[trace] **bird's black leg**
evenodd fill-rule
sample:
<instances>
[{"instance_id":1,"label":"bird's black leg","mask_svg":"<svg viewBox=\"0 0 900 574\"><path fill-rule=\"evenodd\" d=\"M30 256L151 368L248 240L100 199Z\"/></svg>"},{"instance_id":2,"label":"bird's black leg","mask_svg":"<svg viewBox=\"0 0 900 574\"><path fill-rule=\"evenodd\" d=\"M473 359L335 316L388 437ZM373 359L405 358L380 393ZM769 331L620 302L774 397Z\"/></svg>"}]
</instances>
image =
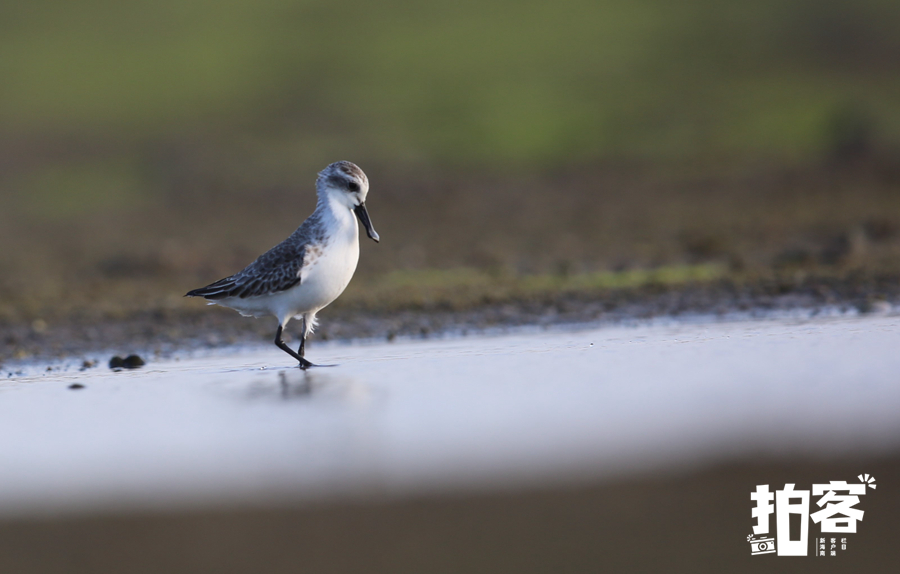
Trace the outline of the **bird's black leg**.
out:
<instances>
[{"instance_id":1,"label":"bird's black leg","mask_svg":"<svg viewBox=\"0 0 900 574\"><path fill-rule=\"evenodd\" d=\"M299 357L305 357L305 346L306 340L307 324L305 316L302 320L301 329L300 341L300 345L298 351Z\"/></svg>"},{"instance_id":2,"label":"bird's black leg","mask_svg":"<svg viewBox=\"0 0 900 574\"><path fill-rule=\"evenodd\" d=\"M294 358L299 361L301 369L306 369L312 366L312 363L303 358L303 356L293 351L282 339L283 327L279 325L276 333L275 342L276 346L290 355Z\"/></svg>"}]
</instances>

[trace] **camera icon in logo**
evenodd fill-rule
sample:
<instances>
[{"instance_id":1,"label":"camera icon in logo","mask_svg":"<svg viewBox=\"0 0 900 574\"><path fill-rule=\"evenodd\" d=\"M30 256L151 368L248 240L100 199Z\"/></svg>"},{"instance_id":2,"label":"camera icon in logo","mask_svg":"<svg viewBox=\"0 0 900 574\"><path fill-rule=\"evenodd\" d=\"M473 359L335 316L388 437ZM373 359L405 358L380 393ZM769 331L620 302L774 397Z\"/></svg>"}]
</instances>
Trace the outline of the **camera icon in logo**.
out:
<instances>
[{"instance_id":1,"label":"camera icon in logo","mask_svg":"<svg viewBox=\"0 0 900 574\"><path fill-rule=\"evenodd\" d=\"M773 553L776 551L774 538L755 538L751 535L748 535L747 539L751 546L751 555Z\"/></svg>"}]
</instances>

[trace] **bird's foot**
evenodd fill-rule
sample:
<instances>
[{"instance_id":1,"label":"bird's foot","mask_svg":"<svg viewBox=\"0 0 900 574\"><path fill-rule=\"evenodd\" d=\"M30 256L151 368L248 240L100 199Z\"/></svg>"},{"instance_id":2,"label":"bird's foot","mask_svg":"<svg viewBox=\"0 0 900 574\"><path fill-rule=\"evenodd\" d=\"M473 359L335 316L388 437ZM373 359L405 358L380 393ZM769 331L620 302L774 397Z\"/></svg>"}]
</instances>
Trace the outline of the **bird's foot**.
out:
<instances>
[{"instance_id":1,"label":"bird's foot","mask_svg":"<svg viewBox=\"0 0 900 574\"><path fill-rule=\"evenodd\" d=\"M306 370L312 367L320 368L335 367L339 366L336 364L314 364L305 359L301 359L300 365L298 365L301 370Z\"/></svg>"}]
</instances>

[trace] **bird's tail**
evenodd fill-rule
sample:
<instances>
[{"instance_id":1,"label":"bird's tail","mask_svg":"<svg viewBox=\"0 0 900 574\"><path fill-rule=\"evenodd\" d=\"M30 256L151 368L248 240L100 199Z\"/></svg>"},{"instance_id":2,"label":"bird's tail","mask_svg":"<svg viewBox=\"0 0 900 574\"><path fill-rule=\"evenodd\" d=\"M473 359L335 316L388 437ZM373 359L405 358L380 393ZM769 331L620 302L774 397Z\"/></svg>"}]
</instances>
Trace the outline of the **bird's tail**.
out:
<instances>
[{"instance_id":1,"label":"bird's tail","mask_svg":"<svg viewBox=\"0 0 900 574\"><path fill-rule=\"evenodd\" d=\"M202 297L209 300L215 300L229 297L236 286L233 277L228 277L215 282L207 286L189 291L185 296L188 297Z\"/></svg>"}]
</instances>

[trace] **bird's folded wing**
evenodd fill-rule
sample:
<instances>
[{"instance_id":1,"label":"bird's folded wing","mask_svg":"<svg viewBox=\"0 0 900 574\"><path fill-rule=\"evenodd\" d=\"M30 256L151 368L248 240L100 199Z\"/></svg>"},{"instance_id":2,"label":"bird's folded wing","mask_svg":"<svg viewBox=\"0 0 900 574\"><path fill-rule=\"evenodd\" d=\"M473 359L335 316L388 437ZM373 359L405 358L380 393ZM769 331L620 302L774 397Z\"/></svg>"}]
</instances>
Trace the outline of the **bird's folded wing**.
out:
<instances>
[{"instance_id":1,"label":"bird's folded wing","mask_svg":"<svg viewBox=\"0 0 900 574\"><path fill-rule=\"evenodd\" d=\"M187 292L187 296L198 296L213 300L234 297L243 298L279 292L291 288L300 282L300 272L303 266L306 249L306 245L287 241L266 252L240 272L204 287Z\"/></svg>"}]
</instances>

